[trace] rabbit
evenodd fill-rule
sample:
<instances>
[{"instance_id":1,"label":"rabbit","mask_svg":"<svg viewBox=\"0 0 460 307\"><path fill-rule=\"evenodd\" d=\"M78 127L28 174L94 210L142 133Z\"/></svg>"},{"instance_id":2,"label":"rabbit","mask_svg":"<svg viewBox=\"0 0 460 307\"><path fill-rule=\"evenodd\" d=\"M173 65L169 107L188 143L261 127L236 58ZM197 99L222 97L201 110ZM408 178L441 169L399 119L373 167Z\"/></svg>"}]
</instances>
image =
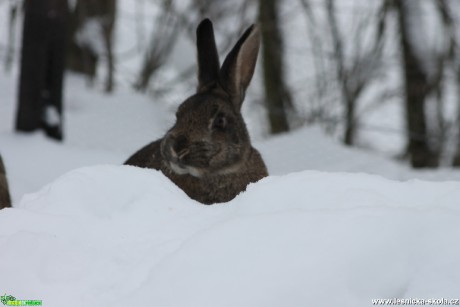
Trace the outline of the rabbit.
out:
<instances>
[{"instance_id":1,"label":"rabbit","mask_svg":"<svg viewBox=\"0 0 460 307\"><path fill-rule=\"evenodd\" d=\"M10 197L9 192L5 169L1 155L0 156L0 209L2 209L7 207L11 207L11 201Z\"/></svg>"},{"instance_id":2,"label":"rabbit","mask_svg":"<svg viewBox=\"0 0 460 307\"><path fill-rule=\"evenodd\" d=\"M241 107L245 96L245 92L253 76L259 49L260 41L258 28L253 24L244 33L227 56L221 68L220 66L212 23L209 19L204 19L197 28L198 85L196 94L186 99L179 107L176 113L176 122L164 137L145 146L131 156L124 164L159 170L171 180L191 198L204 204L228 202L245 190L248 184L268 176L267 168L259 152L252 147L249 135L241 113Z\"/></svg>"}]
</instances>

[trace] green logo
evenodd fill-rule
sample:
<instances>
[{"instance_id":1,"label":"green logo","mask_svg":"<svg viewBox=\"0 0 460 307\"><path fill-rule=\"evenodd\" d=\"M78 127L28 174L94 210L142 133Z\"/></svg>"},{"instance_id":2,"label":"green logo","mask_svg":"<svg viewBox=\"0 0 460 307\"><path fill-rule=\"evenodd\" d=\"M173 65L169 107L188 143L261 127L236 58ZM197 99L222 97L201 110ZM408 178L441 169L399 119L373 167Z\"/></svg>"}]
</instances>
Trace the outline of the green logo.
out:
<instances>
[{"instance_id":1,"label":"green logo","mask_svg":"<svg viewBox=\"0 0 460 307\"><path fill-rule=\"evenodd\" d=\"M40 300L17 300L14 296L4 294L6 295L0 296L0 299L3 305L10 306L40 306L42 305L42 301Z\"/></svg>"}]
</instances>

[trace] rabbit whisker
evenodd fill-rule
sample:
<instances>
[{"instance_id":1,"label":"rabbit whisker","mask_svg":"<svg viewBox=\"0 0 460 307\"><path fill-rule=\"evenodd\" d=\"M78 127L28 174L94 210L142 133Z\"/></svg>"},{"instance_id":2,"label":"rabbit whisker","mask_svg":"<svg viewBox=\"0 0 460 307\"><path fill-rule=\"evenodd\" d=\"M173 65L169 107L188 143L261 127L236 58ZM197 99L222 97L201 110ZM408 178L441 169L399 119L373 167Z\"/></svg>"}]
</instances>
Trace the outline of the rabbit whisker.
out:
<instances>
[{"instance_id":1,"label":"rabbit whisker","mask_svg":"<svg viewBox=\"0 0 460 307\"><path fill-rule=\"evenodd\" d=\"M189 149L185 149L178 153L178 158L181 159L182 159L190 153L190 150Z\"/></svg>"}]
</instances>

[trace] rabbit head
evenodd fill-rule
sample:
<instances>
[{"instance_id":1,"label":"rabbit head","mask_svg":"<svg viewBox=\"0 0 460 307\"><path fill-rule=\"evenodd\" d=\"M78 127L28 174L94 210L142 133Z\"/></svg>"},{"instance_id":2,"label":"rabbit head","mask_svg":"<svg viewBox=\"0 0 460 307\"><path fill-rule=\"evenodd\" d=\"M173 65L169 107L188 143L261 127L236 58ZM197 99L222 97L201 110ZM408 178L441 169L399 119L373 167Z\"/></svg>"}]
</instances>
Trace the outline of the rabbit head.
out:
<instances>
[{"instance_id":1,"label":"rabbit head","mask_svg":"<svg viewBox=\"0 0 460 307\"><path fill-rule=\"evenodd\" d=\"M245 96L245 92L253 76L259 49L259 35L257 27L253 25L247 29L227 56L221 68L218 56L212 24L209 19L204 19L197 28L198 87L197 93L185 100L178 109L176 115L176 123L166 134L161 142L161 154L167 167L178 176L187 174L199 178L208 176L228 174L237 171L247 159L252 149L248 132L241 114L241 107Z\"/></svg>"}]
</instances>

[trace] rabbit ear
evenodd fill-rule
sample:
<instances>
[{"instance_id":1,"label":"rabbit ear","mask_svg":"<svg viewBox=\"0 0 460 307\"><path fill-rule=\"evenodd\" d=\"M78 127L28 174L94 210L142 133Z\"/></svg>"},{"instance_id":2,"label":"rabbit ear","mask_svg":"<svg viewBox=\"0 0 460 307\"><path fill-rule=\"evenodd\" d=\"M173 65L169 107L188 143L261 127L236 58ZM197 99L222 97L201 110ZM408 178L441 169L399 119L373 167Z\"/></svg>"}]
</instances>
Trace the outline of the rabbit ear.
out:
<instances>
[{"instance_id":1,"label":"rabbit ear","mask_svg":"<svg viewBox=\"0 0 460 307\"><path fill-rule=\"evenodd\" d=\"M215 41L213 27L212 22L206 18L199 25L196 32L197 38L197 46L198 68L198 92L205 90L208 86L218 80L219 72L220 65Z\"/></svg>"},{"instance_id":2,"label":"rabbit ear","mask_svg":"<svg viewBox=\"0 0 460 307\"><path fill-rule=\"evenodd\" d=\"M245 92L252 78L254 72L257 59L260 42L259 31L256 25L251 25L245 32L227 56L220 71L220 81L225 90L230 94L235 110L240 110L245 94Z\"/></svg>"}]
</instances>

